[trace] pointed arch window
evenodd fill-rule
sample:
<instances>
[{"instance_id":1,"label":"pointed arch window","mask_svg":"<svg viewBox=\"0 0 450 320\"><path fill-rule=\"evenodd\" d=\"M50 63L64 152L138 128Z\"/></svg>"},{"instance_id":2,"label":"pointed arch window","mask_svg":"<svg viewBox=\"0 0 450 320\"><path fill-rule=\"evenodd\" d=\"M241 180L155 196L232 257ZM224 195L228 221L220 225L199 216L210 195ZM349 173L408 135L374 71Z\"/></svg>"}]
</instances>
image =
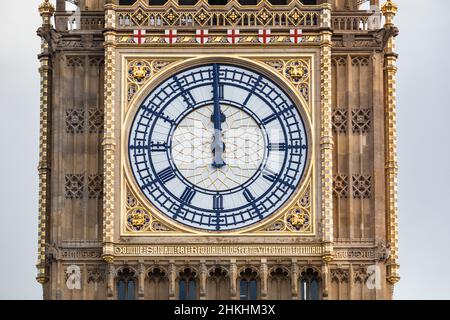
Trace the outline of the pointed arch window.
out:
<instances>
[{"instance_id":1,"label":"pointed arch window","mask_svg":"<svg viewBox=\"0 0 450 320\"><path fill-rule=\"evenodd\" d=\"M291 291L292 293L291 284L291 280L289 271L283 267L275 267L270 271L270 276L268 280L268 296L270 300L287 300L291 298Z\"/></svg>"},{"instance_id":2,"label":"pointed arch window","mask_svg":"<svg viewBox=\"0 0 450 320\"><path fill-rule=\"evenodd\" d=\"M320 278L318 272L311 268L307 268L304 272L301 273L300 284L300 291L301 295L300 296L301 300L320 300L321 293L320 284Z\"/></svg>"},{"instance_id":3,"label":"pointed arch window","mask_svg":"<svg viewBox=\"0 0 450 320\"><path fill-rule=\"evenodd\" d=\"M136 300L136 273L132 270L128 268L125 268L117 273L117 294L118 300Z\"/></svg>"},{"instance_id":4,"label":"pointed arch window","mask_svg":"<svg viewBox=\"0 0 450 320\"><path fill-rule=\"evenodd\" d=\"M187 268L185 269L179 273L179 300L196 300L197 298L197 282L196 284L197 273L191 269Z\"/></svg>"},{"instance_id":5,"label":"pointed arch window","mask_svg":"<svg viewBox=\"0 0 450 320\"><path fill-rule=\"evenodd\" d=\"M251 268L247 268L241 272L240 275L240 300L257 300L258 294L258 286L257 279L258 275L256 271Z\"/></svg>"}]
</instances>

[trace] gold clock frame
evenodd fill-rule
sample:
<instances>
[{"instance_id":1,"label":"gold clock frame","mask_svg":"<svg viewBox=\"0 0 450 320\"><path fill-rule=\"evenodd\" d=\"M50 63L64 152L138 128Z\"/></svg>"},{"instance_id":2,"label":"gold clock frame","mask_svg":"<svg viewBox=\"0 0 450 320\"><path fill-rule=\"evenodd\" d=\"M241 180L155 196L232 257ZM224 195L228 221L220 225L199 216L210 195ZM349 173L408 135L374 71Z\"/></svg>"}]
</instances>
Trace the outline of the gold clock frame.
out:
<instances>
[{"instance_id":1,"label":"gold clock frame","mask_svg":"<svg viewBox=\"0 0 450 320\"><path fill-rule=\"evenodd\" d=\"M140 53L124 53L121 57L122 72L120 76L121 85L120 110L120 126L121 130L120 149L121 154L120 161L120 237L151 237L160 236L169 237L174 236L178 237L201 236L205 237L254 236L284 237L301 236L315 236L317 228L316 191L316 146L315 107L313 101L315 101L315 54L291 54L287 55L273 54L238 54L234 55L208 54L160 54L152 55ZM308 144L309 152L303 176L293 195L275 212L261 221L246 227L229 231L208 231L187 226L171 219L150 203L138 187L130 168L127 149L128 133L135 113L143 101L154 88L171 75L185 69L213 62L228 63L248 68L260 72L279 85L294 102L303 118L308 135ZM279 70L271 65L270 61L282 62L284 66L293 61L300 61L306 65L308 69L307 83L309 90L307 100L299 91L298 84L287 73L285 69ZM140 61L149 68L149 76L137 89L134 95L130 100L128 94L129 86L132 81L128 72L131 62ZM144 212L148 226L138 231L127 228L127 217L131 210ZM296 229L288 225L288 216L292 216L296 211L306 214L309 222L307 228ZM167 61L161 69L153 70L154 61ZM130 198L134 198L135 203L130 208L129 203Z\"/></svg>"}]
</instances>

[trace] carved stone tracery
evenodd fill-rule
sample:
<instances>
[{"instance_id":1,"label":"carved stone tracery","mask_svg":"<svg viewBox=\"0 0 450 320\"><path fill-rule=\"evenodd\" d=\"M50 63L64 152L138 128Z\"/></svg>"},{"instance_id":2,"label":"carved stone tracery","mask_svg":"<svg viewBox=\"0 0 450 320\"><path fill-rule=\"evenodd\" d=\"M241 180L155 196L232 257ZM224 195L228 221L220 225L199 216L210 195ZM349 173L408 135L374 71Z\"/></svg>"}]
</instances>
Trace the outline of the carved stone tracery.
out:
<instances>
[{"instance_id":1,"label":"carved stone tracery","mask_svg":"<svg viewBox=\"0 0 450 320\"><path fill-rule=\"evenodd\" d=\"M75 134L84 133L85 129L85 113L83 109L81 108L74 108L72 109L68 109L66 112L66 132L70 134Z\"/></svg>"},{"instance_id":2,"label":"carved stone tracery","mask_svg":"<svg viewBox=\"0 0 450 320\"><path fill-rule=\"evenodd\" d=\"M335 174L333 177L333 194L334 198L347 198L349 194L349 179L348 175L344 174Z\"/></svg>"},{"instance_id":3,"label":"carved stone tracery","mask_svg":"<svg viewBox=\"0 0 450 320\"><path fill-rule=\"evenodd\" d=\"M310 103L311 71L311 62L310 58L306 57L300 57L302 58L290 59L264 59L260 61L272 68L279 73L283 75L296 89L300 94L307 102L309 104ZM310 110L310 106L308 105L307 109Z\"/></svg>"},{"instance_id":4,"label":"carved stone tracery","mask_svg":"<svg viewBox=\"0 0 450 320\"><path fill-rule=\"evenodd\" d=\"M153 214L140 203L134 195L130 188L127 188L126 211L125 223L127 231L136 232L155 232L153 233L172 231L169 227L162 222L157 219Z\"/></svg>"},{"instance_id":5,"label":"carved stone tracery","mask_svg":"<svg viewBox=\"0 0 450 320\"><path fill-rule=\"evenodd\" d=\"M368 175L358 174L353 174L352 177L352 185L353 197L359 199L366 199L371 198L372 194L372 176Z\"/></svg>"},{"instance_id":6,"label":"carved stone tracery","mask_svg":"<svg viewBox=\"0 0 450 320\"><path fill-rule=\"evenodd\" d=\"M333 131L338 134L346 134L348 129L348 112L346 109L340 108L334 108L333 110L332 119Z\"/></svg>"},{"instance_id":7,"label":"carved stone tracery","mask_svg":"<svg viewBox=\"0 0 450 320\"><path fill-rule=\"evenodd\" d=\"M365 108L357 108L352 110L352 129L353 133L360 134L365 134L369 132L371 125L371 109Z\"/></svg>"},{"instance_id":8,"label":"carved stone tracery","mask_svg":"<svg viewBox=\"0 0 450 320\"><path fill-rule=\"evenodd\" d=\"M85 181L85 175L83 174L66 174L65 177L65 195L66 199L79 199L83 198L84 193Z\"/></svg>"}]
</instances>

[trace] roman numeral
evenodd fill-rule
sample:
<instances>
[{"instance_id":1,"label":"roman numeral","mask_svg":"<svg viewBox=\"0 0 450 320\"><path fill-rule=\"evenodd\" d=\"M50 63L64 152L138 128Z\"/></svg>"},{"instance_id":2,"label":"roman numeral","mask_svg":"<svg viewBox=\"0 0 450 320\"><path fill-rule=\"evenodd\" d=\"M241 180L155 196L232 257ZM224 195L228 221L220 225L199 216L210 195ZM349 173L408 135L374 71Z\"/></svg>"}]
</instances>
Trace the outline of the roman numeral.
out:
<instances>
[{"instance_id":1,"label":"roman numeral","mask_svg":"<svg viewBox=\"0 0 450 320\"><path fill-rule=\"evenodd\" d=\"M243 105L246 105L255 91L262 79L262 76L259 76L258 79L255 80L254 83L249 91L249 93L246 99L244 100Z\"/></svg>"},{"instance_id":2,"label":"roman numeral","mask_svg":"<svg viewBox=\"0 0 450 320\"><path fill-rule=\"evenodd\" d=\"M286 151L287 147L286 143L269 143L268 147L269 151Z\"/></svg>"},{"instance_id":3,"label":"roman numeral","mask_svg":"<svg viewBox=\"0 0 450 320\"><path fill-rule=\"evenodd\" d=\"M262 122L265 126L266 125L271 122L275 120L276 118L277 120L277 116L276 114L272 114L272 115L263 119Z\"/></svg>"},{"instance_id":4,"label":"roman numeral","mask_svg":"<svg viewBox=\"0 0 450 320\"><path fill-rule=\"evenodd\" d=\"M265 169L263 173L263 178L264 178L269 181L272 182L274 182L277 178L277 174L269 169Z\"/></svg>"},{"instance_id":5,"label":"roman numeral","mask_svg":"<svg viewBox=\"0 0 450 320\"><path fill-rule=\"evenodd\" d=\"M150 145L150 151L153 152L166 152L168 148L167 143L158 142L154 142L152 141Z\"/></svg>"},{"instance_id":6,"label":"roman numeral","mask_svg":"<svg viewBox=\"0 0 450 320\"><path fill-rule=\"evenodd\" d=\"M218 94L219 100L223 100L224 98L224 86L225 85L221 84L219 86L219 96Z\"/></svg>"},{"instance_id":7,"label":"roman numeral","mask_svg":"<svg viewBox=\"0 0 450 320\"><path fill-rule=\"evenodd\" d=\"M163 183L166 183L174 178L175 178L175 174L171 167L169 167L163 170L159 173L158 174L159 180L160 178Z\"/></svg>"},{"instance_id":8,"label":"roman numeral","mask_svg":"<svg viewBox=\"0 0 450 320\"><path fill-rule=\"evenodd\" d=\"M214 196L213 197L213 210L218 211L222 210L224 209L223 202L223 196L221 195L216 195Z\"/></svg>"},{"instance_id":9,"label":"roman numeral","mask_svg":"<svg viewBox=\"0 0 450 320\"><path fill-rule=\"evenodd\" d=\"M196 193L196 191L189 187L186 187L186 188L180 198L182 202L187 203L191 203Z\"/></svg>"},{"instance_id":10,"label":"roman numeral","mask_svg":"<svg viewBox=\"0 0 450 320\"><path fill-rule=\"evenodd\" d=\"M255 200L255 198L252 194L248 189L245 189L243 193L244 196L248 202L253 202L251 201Z\"/></svg>"}]
</instances>

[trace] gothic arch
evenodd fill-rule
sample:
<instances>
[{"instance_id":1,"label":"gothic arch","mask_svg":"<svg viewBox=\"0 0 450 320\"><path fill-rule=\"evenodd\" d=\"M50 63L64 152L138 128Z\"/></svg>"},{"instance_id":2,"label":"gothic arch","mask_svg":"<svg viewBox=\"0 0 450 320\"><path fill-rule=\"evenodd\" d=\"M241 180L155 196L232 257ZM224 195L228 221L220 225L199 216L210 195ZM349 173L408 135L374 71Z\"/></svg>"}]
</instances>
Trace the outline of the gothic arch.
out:
<instances>
[{"instance_id":1,"label":"gothic arch","mask_svg":"<svg viewBox=\"0 0 450 320\"><path fill-rule=\"evenodd\" d=\"M115 276L116 279L128 273L133 275L133 277L137 278L138 274L138 271L133 267L126 265L121 267L120 267L116 269Z\"/></svg>"},{"instance_id":2,"label":"gothic arch","mask_svg":"<svg viewBox=\"0 0 450 320\"><path fill-rule=\"evenodd\" d=\"M138 276L138 272L133 268L128 266L124 266L117 269L115 275L116 295L118 300L136 300L137 294Z\"/></svg>"},{"instance_id":3,"label":"gothic arch","mask_svg":"<svg viewBox=\"0 0 450 320\"><path fill-rule=\"evenodd\" d=\"M230 299L230 280L229 271L225 268L221 266L214 266L208 270L207 281L206 285L207 293L207 300L226 300Z\"/></svg>"},{"instance_id":4,"label":"gothic arch","mask_svg":"<svg viewBox=\"0 0 450 320\"><path fill-rule=\"evenodd\" d=\"M257 300L260 295L260 274L258 268L250 266L245 266L240 269L238 274L239 286L238 285L240 298L242 300Z\"/></svg>"},{"instance_id":5,"label":"gothic arch","mask_svg":"<svg viewBox=\"0 0 450 320\"><path fill-rule=\"evenodd\" d=\"M189 266L187 267L183 267L178 269L177 276L177 295L180 300L194 300L198 299L199 295L199 285L198 278L199 272L194 268Z\"/></svg>"},{"instance_id":6,"label":"gothic arch","mask_svg":"<svg viewBox=\"0 0 450 320\"><path fill-rule=\"evenodd\" d=\"M289 300L291 297L292 288L291 277L291 273L286 267L282 266L274 266L269 270L268 287L268 298L271 300Z\"/></svg>"},{"instance_id":7,"label":"gothic arch","mask_svg":"<svg viewBox=\"0 0 450 320\"><path fill-rule=\"evenodd\" d=\"M331 270L331 288L330 293L332 299L349 299L349 271L339 266Z\"/></svg>"},{"instance_id":8,"label":"gothic arch","mask_svg":"<svg viewBox=\"0 0 450 320\"><path fill-rule=\"evenodd\" d=\"M322 282L320 270L316 267L312 266L306 266L301 269L299 275L299 284L300 300L317 300L321 299L322 293L321 295L322 287Z\"/></svg>"},{"instance_id":9,"label":"gothic arch","mask_svg":"<svg viewBox=\"0 0 450 320\"><path fill-rule=\"evenodd\" d=\"M158 266L154 266L146 270L145 277L147 278L145 279L146 283L144 295L146 299L155 300L169 300L169 279L167 270L163 267Z\"/></svg>"}]
</instances>

